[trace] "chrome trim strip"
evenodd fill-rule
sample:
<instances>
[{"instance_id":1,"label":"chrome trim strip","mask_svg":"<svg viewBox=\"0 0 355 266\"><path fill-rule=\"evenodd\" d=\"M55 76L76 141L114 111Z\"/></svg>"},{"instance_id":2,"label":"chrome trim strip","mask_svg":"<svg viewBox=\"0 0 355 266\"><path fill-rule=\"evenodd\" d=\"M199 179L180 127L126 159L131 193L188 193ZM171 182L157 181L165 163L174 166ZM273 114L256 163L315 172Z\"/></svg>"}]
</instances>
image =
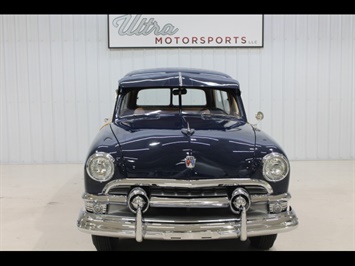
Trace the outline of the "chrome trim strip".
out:
<instances>
[{"instance_id":1,"label":"chrome trim strip","mask_svg":"<svg viewBox=\"0 0 355 266\"><path fill-rule=\"evenodd\" d=\"M110 182L106 184L102 192L103 194L107 194L113 188L120 186L152 186L163 187L186 188L200 188L222 186L242 186L255 185L263 187L269 194L273 194L273 190L270 184L265 181L256 179L241 179L237 178L225 179L212 179L188 180L166 179L156 179L130 178L125 179L117 179Z\"/></svg>"},{"instance_id":2,"label":"chrome trim strip","mask_svg":"<svg viewBox=\"0 0 355 266\"><path fill-rule=\"evenodd\" d=\"M175 223L175 221L162 218L160 223L148 222L143 218L142 221L142 239L169 240L181 240L194 239L198 240L205 239L222 239L239 238L243 234L243 239L246 237L275 234L292 230L298 226L298 219L293 209L279 214L260 214L248 215L246 221L246 235L241 231L245 228L241 223L241 219L237 218L233 219L218 219L207 221L197 221L194 223ZM86 233L104 236L124 238L136 238L136 219L130 216L100 215L86 212L82 209L77 221L77 226L79 230Z\"/></svg>"},{"instance_id":3,"label":"chrome trim strip","mask_svg":"<svg viewBox=\"0 0 355 266\"><path fill-rule=\"evenodd\" d=\"M250 195L252 204L253 203L263 202L280 201L289 201L291 198L291 194L289 193L281 193L283 194L273 195Z\"/></svg>"},{"instance_id":4,"label":"chrome trim strip","mask_svg":"<svg viewBox=\"0 0 355 266\"><path fill-rule=\"evenodd\" d=\"M227 207L229 206L229 202L228 197L205 198L175 198L155 197L151 197L150 200L150 206L153 207L170 207L175 208L173 207L180 208L178 207L199 208L222 208Z\"/></svg>"},{"instance_id":5,"label":"chrome trim strip","mask_svg":"<svg viewBox=\"0 0 355 266\"><path fill-rule=\"evenodd\" d=\"M183 86L183 82L182 73L181 72L177 72L179 73L179 86L182 87Z\"/></svg>"},{"instance_id":6,"label":"chrome trim strip","mask_svg":"<svg viewBox=\"0 0 355 266\"><path fill-rule=\"evenodd\" d=\"M102 203L121 204L126 204L127 200L127 196L121 195L95 195L87 193L84 193L82 197L83 200L86 201L93 201Z\"/></svg>"}]
</instances>

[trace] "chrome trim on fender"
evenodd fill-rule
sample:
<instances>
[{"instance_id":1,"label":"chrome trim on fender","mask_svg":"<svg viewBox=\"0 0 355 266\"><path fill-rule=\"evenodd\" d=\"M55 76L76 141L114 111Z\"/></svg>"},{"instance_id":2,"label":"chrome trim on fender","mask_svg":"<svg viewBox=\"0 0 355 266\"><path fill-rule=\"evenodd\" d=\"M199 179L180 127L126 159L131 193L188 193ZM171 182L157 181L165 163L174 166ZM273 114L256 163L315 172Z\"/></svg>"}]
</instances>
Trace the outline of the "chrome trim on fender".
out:
<instances>
[{"instance_id":1,"label":"chrome trim on fender","mask_svg":"<svg viewBox=\"0 0 355 266\"><path fill-rule=\"evenodd\" d=\"M125 179L117 179L110 182L106 184L102 192L104 194L108 194L111 189L116 187L123 186L152 186L163 187L186 188L201 188L221 186L251 186L255 185L263 187L267 192L268 194L272 194L273 190L270 184L265 181L256 179L241 179L237 178L225 179L218 179L208 180L204 179L196 180L188 180L166 179L154 179L130 178Z\"/></svg>"}]
</instances>

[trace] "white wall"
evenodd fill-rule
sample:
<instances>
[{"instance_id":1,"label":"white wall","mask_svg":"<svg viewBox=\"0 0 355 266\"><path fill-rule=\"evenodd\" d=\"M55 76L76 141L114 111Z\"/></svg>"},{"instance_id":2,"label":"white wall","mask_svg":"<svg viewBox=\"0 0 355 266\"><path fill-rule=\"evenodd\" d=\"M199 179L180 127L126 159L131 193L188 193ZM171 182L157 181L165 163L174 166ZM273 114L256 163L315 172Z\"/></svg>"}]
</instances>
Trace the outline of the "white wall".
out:
<instances>
[{"instance_id":1,"label":"white wall","mask_svg":"<svg viewBox=\"0 0 355 266\"><path fill-rule=\"evenodd\" d=\"M281 144L292 160L319 159L354 159L355 147L355 90L355 15L264 15L264 48L242 48L120 49L108 50L107 15L0 15L0 64L1 117L0 163L82 163L91 142L106 117L110 117L113 109L114 93L118 79L131 70L150 67L181 66L205 68L226 72L240 81L243 96L250 122L255 122L254 115L260 109L266 115L260 126Z\"/></svg>"}]
</instances>

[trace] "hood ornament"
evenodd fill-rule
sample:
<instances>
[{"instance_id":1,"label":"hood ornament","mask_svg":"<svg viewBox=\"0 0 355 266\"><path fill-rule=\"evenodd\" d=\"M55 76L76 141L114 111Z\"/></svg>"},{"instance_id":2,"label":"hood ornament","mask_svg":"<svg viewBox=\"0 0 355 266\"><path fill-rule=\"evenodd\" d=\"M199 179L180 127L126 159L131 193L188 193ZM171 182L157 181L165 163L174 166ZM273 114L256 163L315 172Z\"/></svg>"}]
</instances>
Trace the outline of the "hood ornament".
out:
<instances>
[{"instance_id":1,"label":"hood ornament","mask_svg":"<svg viewBox=\"0 0 355 266\"><path fill-rule=\"evenodd\" d=\"M185 159L184 159L186 167L190 169L193 169L195 166L196 162L196 158L194 156L188 155L187 155Z\"/></svg>"},{"instance_id":2,"label":"hood ornament","mask_svg":"<svg viewBox=\"0 0 355 266\"><path fill-rule=\"evenodd\" d=\"M190 128L188 121L187 123L187 128L185 128L181 129L181 132L186 135L189 136L193 135L195 131L195 130Z\"/></svg>"}]
</instances>

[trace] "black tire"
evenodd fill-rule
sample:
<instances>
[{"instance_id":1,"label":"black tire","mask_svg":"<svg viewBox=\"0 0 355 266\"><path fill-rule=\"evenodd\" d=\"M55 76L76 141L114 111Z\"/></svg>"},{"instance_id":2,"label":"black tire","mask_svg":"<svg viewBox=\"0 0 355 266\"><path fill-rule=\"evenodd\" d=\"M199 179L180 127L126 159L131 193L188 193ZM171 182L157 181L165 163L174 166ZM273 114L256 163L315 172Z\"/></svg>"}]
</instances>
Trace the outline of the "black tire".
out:
<instances>
[{"instance_id":1,"label":"black tire","mask_svg":"<svg viewBox=\"0 0 355 266\"><path fill-rule=\"evenodd\" d=\"M102 236L92 235L92 241L97 251L113 251L114 249L114 243L116 239L114 238Z\"/></svg>"},{"instance_id":2,"label":"black tire","mask_svg":"<svg viewBox=\"0 0 355 266\"><path fill-rule=\"evenodd\" d=\"M272 234L274 235L269 235L253 237L250 237L250 243L252 247L259 249L266 250L270 249L273 245L277 237L277 234Z\"/></svg>"}]
</instances>

